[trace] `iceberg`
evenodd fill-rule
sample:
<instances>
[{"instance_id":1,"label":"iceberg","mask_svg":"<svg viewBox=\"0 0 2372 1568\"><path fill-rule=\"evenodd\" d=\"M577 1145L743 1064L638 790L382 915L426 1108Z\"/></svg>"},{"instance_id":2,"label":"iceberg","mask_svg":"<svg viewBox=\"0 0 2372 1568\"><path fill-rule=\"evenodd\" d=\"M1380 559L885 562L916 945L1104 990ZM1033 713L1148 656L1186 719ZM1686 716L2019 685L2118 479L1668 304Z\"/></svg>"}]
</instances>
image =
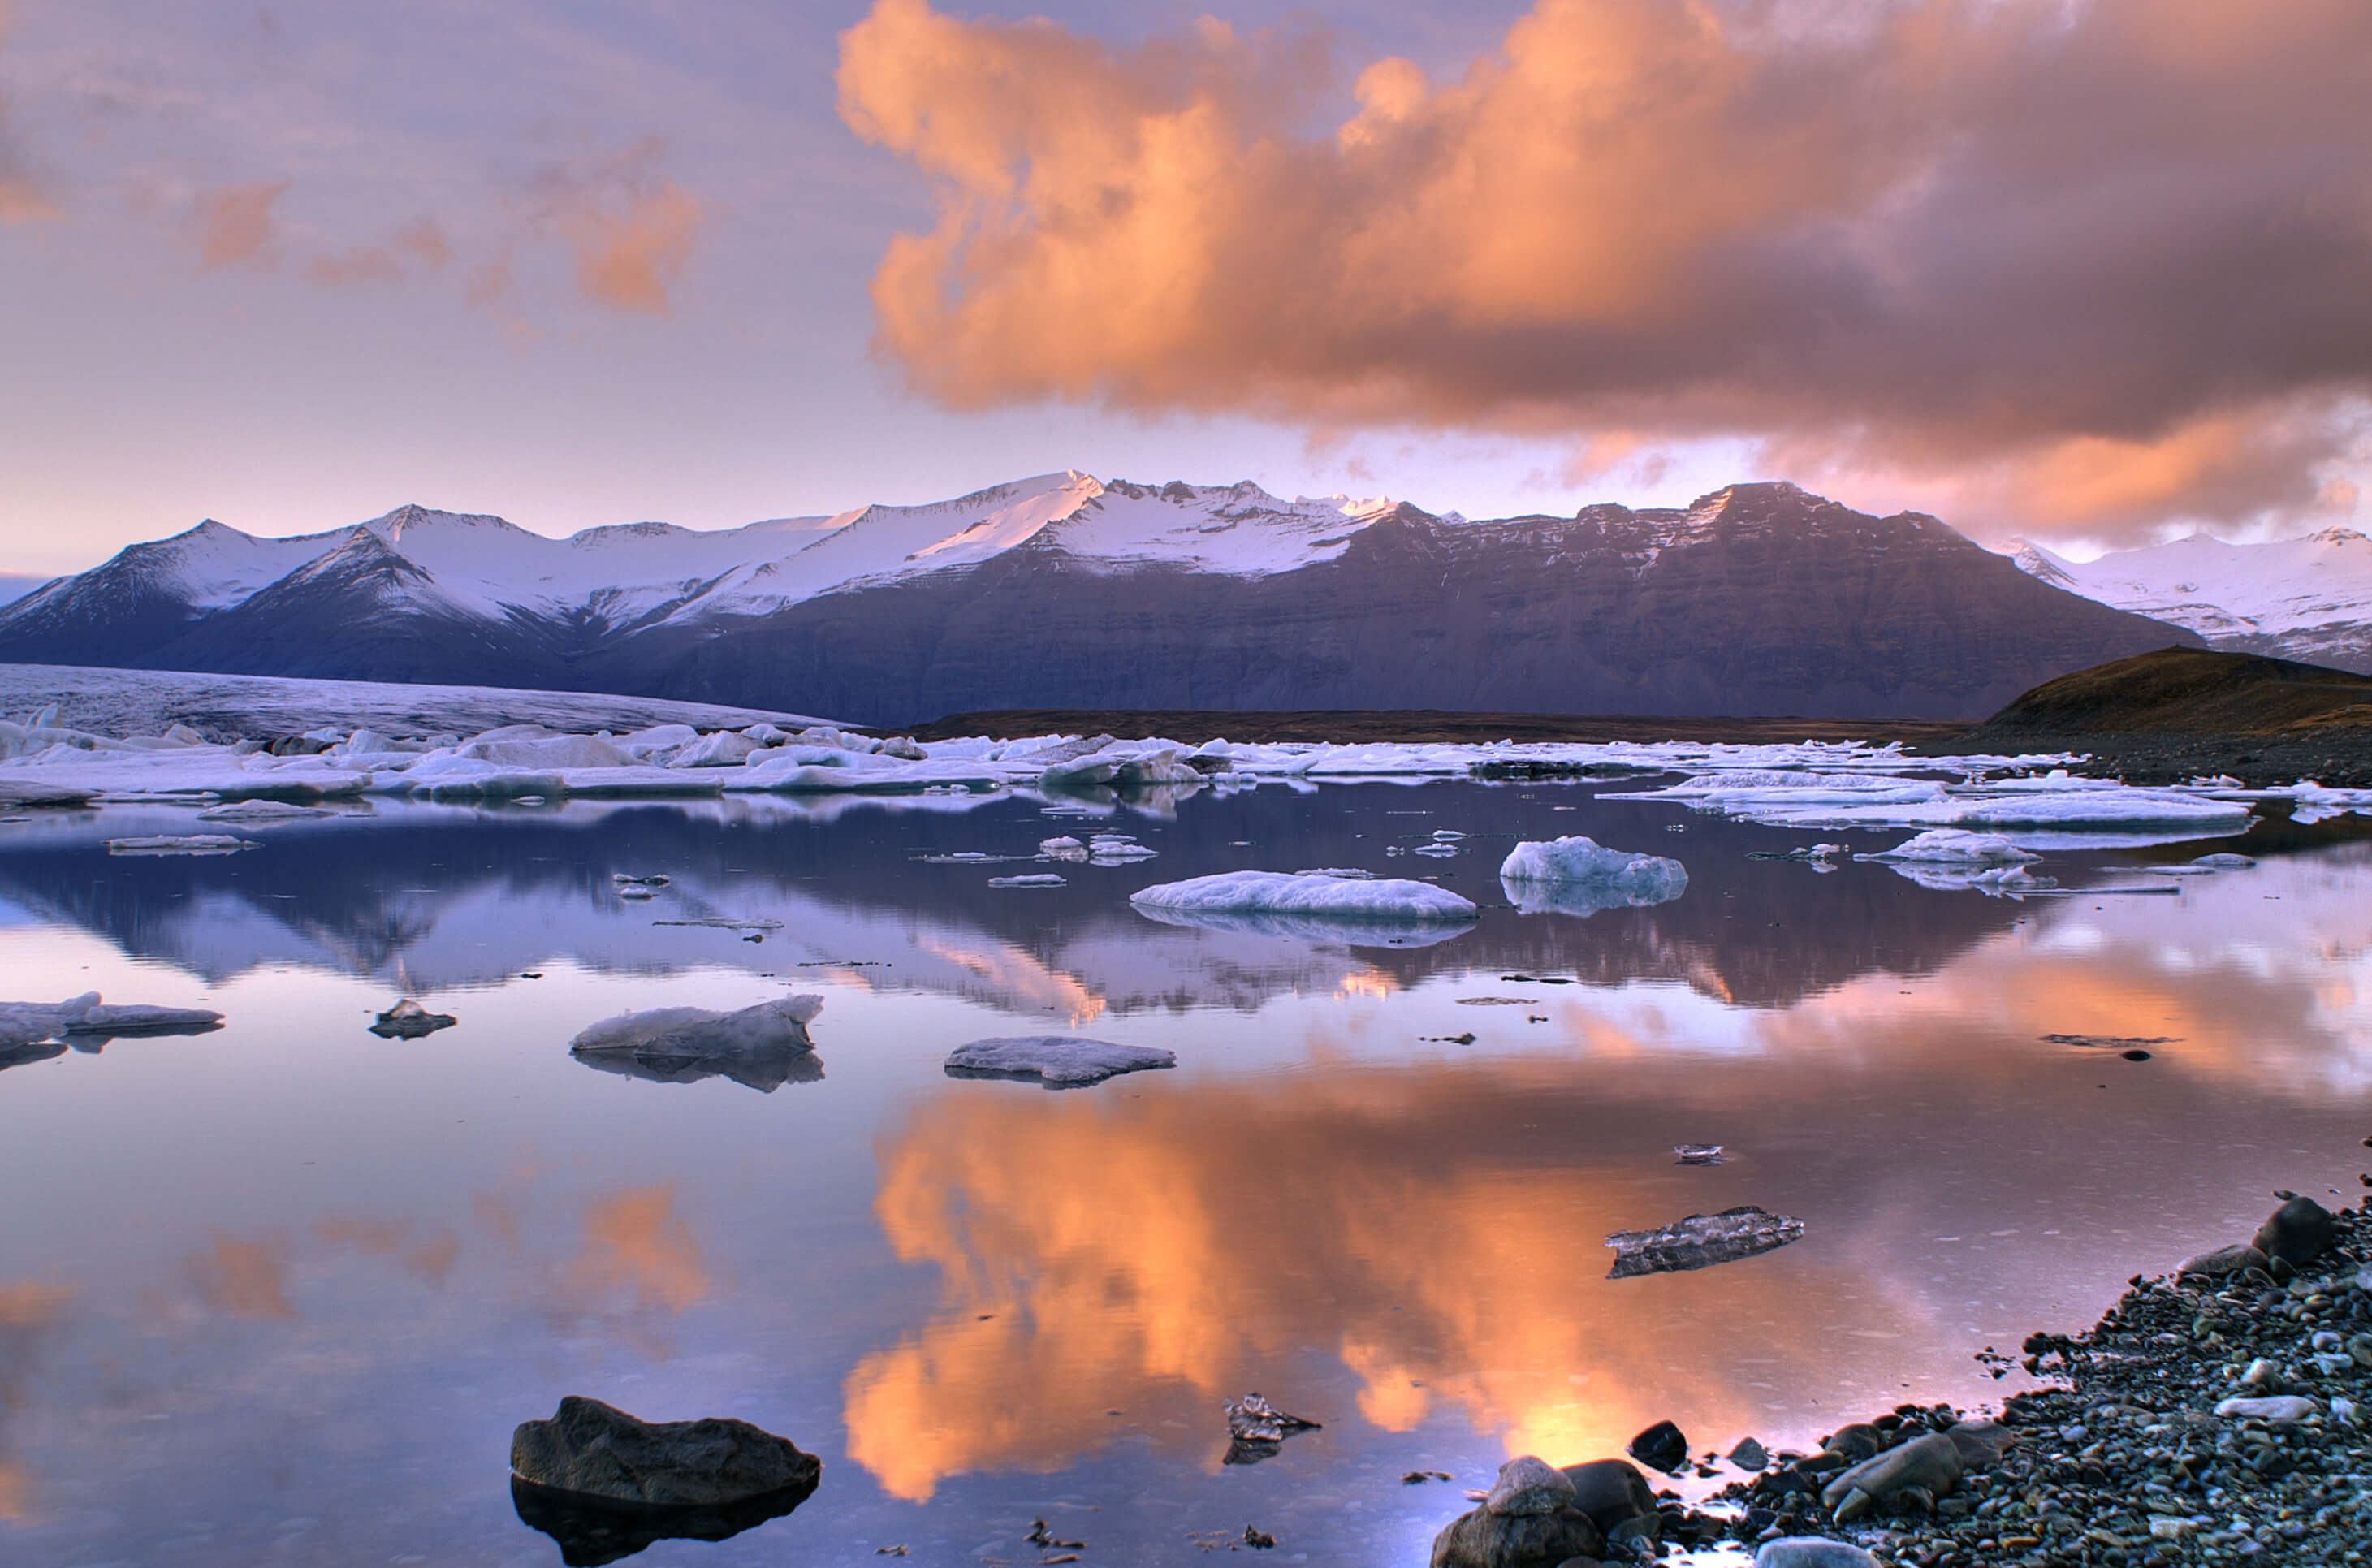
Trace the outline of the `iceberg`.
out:
<instances>
[{"instance_id":1,"label":"iceberg","mask_svg":"<svg viewBox=\"0 0 2372 1568\"><path fill-rule=\"evenodd\" d=\"M1009 1037L976 1040L958 1048L948 1058L944 1068L948 1076L1026 1079L1038 1082L1049 1089L1086 1086L1122 1073L1174 1067L1176 1056L1169 1051L1071 1037Z\"/></svg>"},{"instance_id":2,"label":"iceberg","mask_svg":"<svg viewBox=\"0 0 2372 1568\"><path fill-rule=\"evenodd\" d=\"M1518 842L1505 859L1500 869L1503 889L1512 904L1524 913L1560 912L1586 916L1609 908L1654 905L1680 897L1689 881L1684 867L1677 859L1607 849L1587 836L1575 835L1550 841Z\"/></svg>"},{"instance_id":3,"label":"iceberg","mask_svg":"<svg viewBox=\"0 0 2372 1568\"><path fill-rule=\"evenodd\" d=\"M1454 892L1427 882L1393 878L1345 878L1245 870L1151 886L1131 895L1130 902L1140 911L1201 914L1238 913L1328 916L1336 919L1412 922L1472 921L1479 915L1476 904Z\"/></svg>"},{"instance_id":4,"label":"iceberg","mask_svg":"<svg viewBox=\"0 0 2372 1568\"><path fill-rule=\"evenodd\" d=\"M620 1052L642 1059L730 1059L812 1050L806 1026L822 1010L822 996L796 993L729 1013L683 1005L628 1013L589 1025L570 1042L570 1051L579 1057Z\"/></svg>"},{"instance_id":5,"label":"iceberg","mask_svg":"<svg viewBox=\"0 0 2372 1568\"><path fill-rule=\"evenodd\" d=\"M13 1049L73 1036L114 1036L207 1032L220 1026L224 1016L210 1010L140 1005L104 1005L99 993L91 992L54 1004L0 1002L0 1049Z\"/></svg>"},{"instance_id":6,"label":"iceberg","mask_svg":"<svg viewBox=\"0 0 2372 1568\"><path fill-rule=\"evenodd\" d=\"M192 835L153 835L109 839L105 842L108 852L114 855L214 855L233 854L261 846L258 842L222 834L195 834Z\"/></svg>"}]
</instances>

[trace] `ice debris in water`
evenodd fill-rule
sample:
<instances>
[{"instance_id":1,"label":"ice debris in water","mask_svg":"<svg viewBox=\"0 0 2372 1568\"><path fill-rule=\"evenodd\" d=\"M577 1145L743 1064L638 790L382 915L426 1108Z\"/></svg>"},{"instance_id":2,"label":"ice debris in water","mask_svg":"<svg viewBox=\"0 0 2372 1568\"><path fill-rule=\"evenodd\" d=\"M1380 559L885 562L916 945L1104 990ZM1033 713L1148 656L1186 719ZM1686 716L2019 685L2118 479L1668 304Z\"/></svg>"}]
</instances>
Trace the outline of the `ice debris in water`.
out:
<instances>
[{"instance_id":1,"label":"ice debris in water","mask_svg":"<svg viewBox=\"0 0 2372 1568\"><path fill-rule=\"evenodd\" d=\"M110 854L155 856L169 855L217 855L234 854L261 846L257 842L227 835L214 834L157 835L113 838L105 841Z\"/></svg>"},{"instance_id":2,"label":"ice debris in water","mask_svg":"<svg viewBox=\"0 0 2372 1568\"><path fill-rule=\"evenodd\" d=\"M991 877L986 884L993 889L1021 889L1059 887L1066 885L1066 879L1059 875L1046 873Z\"/></svg>"},{"instance_id":3,"label":"ice debris in water","mask_svg":"<svg viewBox=\"0 0 2372 1568\"><path fill-rule=\"evenodd\" d=\"M1683 1144L1673 1146L1677 1164L1691 1166L1709 1166L1723 1163L1725 1148L1722 1144Z\"/></svg>"},{"instance_id":4,"label":"ice debris in water","mask_svg":"<svg viewBox=\"0 0 2372 1568\"><path fill-rule=\"evenodd\" d=\"M1039 854L1046 858L1068 861L1086 861L1089 855L1087 845L1077 838L1067 836L1056 836L1041 841Z\"/></svg>"},{"instance_id":5,"label":"ice debris in water","mask_svg":"<svg viewBox=\"0 0 2372 1568\"><path fill-rule=\"evenodd\" d=\"M1891 849L1855 856L1859 860L1887 862L1919 862L1972 864L2031 863L2043 857L2024 849L2006 835L1940 828L1921 832Z\"/></svg>"},{"instance_id":6,"label":"ice debris in water","mask_svg":"<svg viewBox=\"0 0 2372 1568\"><path fill-rule=\"evenodd\" d=\"M1680 862L1671 858L1613 850L1600 845L1588 836L1574 835L1549 841L1518 842L1501 864L1500 877L1510 889L1510 900L1521 907L1525 899L1515 889L1574 886L1600 887L1620 897L1615 901L1644 905L1667 901L1686 890L1687 872Z\"/></svg>"},{"instance_id":7,"label":"ice debris in water","mask_svg":"<svg viewBox=\"0 0 2372 1568\"><path fill-rule=\"evenodd\" d=\"M1010 1078L1036 1081L1050 1088L1086 1086L1122 1073L1175 1066L1173 1051L1073 1037L1041 1036L995 1038L973 1041L956 1049L946 1060L945 1070L949 1076Z\"/></svg>"},{"instance_id":8,"label":"ice debris in water","mask_svg":"<svg viewBox=\"0 0 2372 1568\"><path fill-rule=\"evenodd\" d=\"M406 997L378 1015L368 1031L384 1039L418 1039L456 1025L459 1020L453 1016L430 1012L413 1000Z\"/></svg>"},{"instance_id":9,"label":"ice debris in water","mask_svg":"<svg viewBox=\"0 0 2372 1568\"><path fill-rule=\"evenodd\" d=\"M73 1035L109 1036L151 1033L204 1032L219 1026L224 1015L211 1010L141 1005L104 1005L99 993L92 991L59 1003L0 1002L0 1048L29 1045Z\"/></svg>"},{"instance_id":10,"label":"ice debris in water","mask_svg":"<svg viewBox=\"0 0 2372 1568\"><path fill-rule=\"evenodd\" d=\"M1470 921L1478 917L1477 906L1455 892L1426 882L1395 878L1356 879L1243 870L1150 886L1131 895L1131 903L1141 910L1192 913L1256 913L1317 915L1345 919L1418 922Z\"/></svg>"},{"instance_id":11,"label":"ice debris in water","mask_svg":"<svg viewBox=\"0 0 2372 1568\"><path fill-rule=\"evenodd\" d=\"M1769 1213L1756 1206L1740 1206L1712 1215L1694 1214L1661 1227L1641 1231L1620 1231L1608 1235L1604 1243L1617 1253L1608 1278L1619 1279L1657 1272L1690 1271L1755 1256L1798 1240L1806 1231L1803 1220Z\"/></svg>"},{"instance_id":12,"label":"ice debris in water","mask_svg":"<svg viewBox=\"0 0 2372 1568\"><path fill-rule=\"evenodd\" d=\"M209 807L196 813L196 819L204 822L229 822L245 825L261 825L335 816L340 814L329 808L277 800L246 799Z\"/></svg>"},{"instance_id":13,"label":"ice debris in water","mask_svg":"<svg viewBox=\"0 0 2372 1568\"><path fill-rule=\"evenodd\" d=\"M813 994L795 994L729 1012L687 1006L667 1007L623 1014L589 1025L570 1042L570 1052L581 1055L618 1052L657 1057L731 1057L810 1050L812 1044L805 1026L822 1010L823 997Z\"/></svg>"}]
</instances>

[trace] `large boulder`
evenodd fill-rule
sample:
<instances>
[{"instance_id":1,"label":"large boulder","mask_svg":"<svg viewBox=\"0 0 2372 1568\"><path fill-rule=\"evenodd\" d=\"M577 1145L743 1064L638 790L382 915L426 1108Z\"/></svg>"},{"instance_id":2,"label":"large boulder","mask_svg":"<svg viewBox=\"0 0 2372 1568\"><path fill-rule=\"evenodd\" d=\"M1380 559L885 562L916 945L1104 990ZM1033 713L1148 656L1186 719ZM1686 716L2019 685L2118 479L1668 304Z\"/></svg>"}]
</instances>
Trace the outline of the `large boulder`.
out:
<instances>
[{"instance_id":1,"label":"large boulder","mask_svg":"<svg viewBox=\"0 0 2372 1568\"><path fill-rule=\"evenodd\" d=\"M1570 1506L1544 1514L1494 1514L1486 1506L1474 1509L1447 1525L1435 1539L1429 1568L1556 1568L1575 1558L1595 1560L1604 1549L1603 1536L1587 1516Z\"/></svg>"},{"instance_id":2,"label":"large boulder","mask_svg":"<svg viewBox=\"0 0 2372 1568\"><path fill-rule=\"evenodd\" d=\"M1574 1505L1588 1515L1602 1533L1611 1536L1627 1524L1656 1516L1658 1504L1653 1488L1638 1468L1624 1459L1603 1459L1565 1467L1563 1472L1575 1487Z\"/></svg>"},{"instance_id":3,"label":"large boulder","mask_svg":"<svg viewBox=\"0 0 2372 1568\"><path fill-rule=\"evenodd\" d=\"M2333 1237L2333 1215L2312 1199L2295 1195L2285 1195L2285 1201L2261 1226L2252 1239L2256 1249L2296 1267L2310 1263L2331 1247Z\"/></svg>"},{"instance_id":4,"label":"large boulder","mask_svg":"<svg viewBox=\"0 0 2372 1568\"><path fill-rule=\"evenodd\" d=\"M512 1472L534 1487L634 1506L655 1508L712 1508L744 1503L782 1493L812 1492L820 1478L820 1461L786 1440L738 1419L711 1418L672 1423L646 1423L596 1400L567 1395L551 1419L523 1423L515 1429L511 1457Z\"/></svg>"},{"instance_id":5,"label":"large boulder","mask_svg":"<svg viewBox=\"0 0 2372 1568\"><path fill-rule=\"evenodd\" d=\"M1575 1505L1575 1486L1568 1477L1536 1456L1522 1456L1503 1464L1483 1504L1489 1513L1505 1516L1552 1515Z\"/></svg>"}]
</instances>

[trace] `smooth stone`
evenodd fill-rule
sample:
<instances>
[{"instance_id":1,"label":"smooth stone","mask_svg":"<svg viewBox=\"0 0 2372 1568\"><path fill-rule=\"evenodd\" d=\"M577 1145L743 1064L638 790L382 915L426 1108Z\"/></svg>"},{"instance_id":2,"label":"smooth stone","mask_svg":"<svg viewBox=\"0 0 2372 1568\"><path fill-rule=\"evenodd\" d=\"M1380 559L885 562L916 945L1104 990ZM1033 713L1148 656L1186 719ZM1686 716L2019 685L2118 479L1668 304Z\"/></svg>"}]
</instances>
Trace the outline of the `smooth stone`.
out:
<instances>
[{"instance_id":1,"label":"smooth stone","mask_svg":"<svg viewBox=\"0 0 2372 1568\"><path fill-rule=\"evenodd\" d=\"M1871 1458L1886 1448L1886 1434L1868 1423L1854 1423L1841 1428L1823 1441L1822 1451L1842 1456L1850 1463L1859 1463Z\"/></svg>"},{"instance_id":2,"label":"smooth stone","mask_svg":"<svg viewBox=\"0 0 2372 1568\"><path fill-rule=\"evenodd\" d=\"M1768 1450L1757 1440L1750 1436L1740 1440L1727 1456L1730 1463L1743 1470L1760 1471L1767 1468L1769 1461Z\"/></svg>"},{"instance_id":3,"label":"smooth stone","mask_svg":"<svg viewBox=\"0 0 2372 1568\"><path fill-rule=\"evenodd\" d=\"M2271 1392L2281 1392L2283 1381L2279 1364L2272 1359L2260 1357L2249 1364L2239 1381L2243 1388Z\"/></svg>"},{"instance_id":4,"label":"smooth stone","mask_svg":"<svg viewBox=\"0 0 2372 1568\"><path fill-rule=\"evenodd\" d=\"M820 1461L786 1440L735 1418L711 1418L672 1423L646 1423L591 1398L565 1396L552 1419L522 1423L514 1432L510 1468L523 1481L554 1491L653 1507L717 1507L796 1490L812 1491L820 1475Z\"/></svg>"},{"instance_id":5,"label":"smooth stone","mask_svg":"<svg viewBox=\"0 0 2372 1568\"><path fill-rule=\"evenodd\" d=\"M1448 1523L1436 1536L1430 1557L1430 1568L1557 1568L1576 1557L1595 1561L1604 1550L1604 1536L1586 1514L1570 1508L1549 1514L1500 1516L1480 1506Z\"/></svg>"},{"instance_id":6,"label":"smooth stone","mask_svg":"<svg viewBox=\"0 0 2372 1568\"><path fill-rule=\"evenodd\" d=\"M1943 1434L1959 1449L1965 1471L1980 1470L1998 1462L2018 1438L2016 1430L1991 1420L1959 1423Z\"/></svg>"},{"instance_id":7,"label":"smooth stone","mask_svg":"<svg viewBox=\"0 0 2372 1568\"><path fill-rule=\"evenodd\" d=\"M1667 1420L1656 1423L1634 1436L1625 1449L1633 1458L1653 1469L1670 1474L1676 1473L1686 1465L1689 1454L1689 1441L1675 1423Z\"/></svg>"},{"instance_id":8,"label":"smooth stone","mask_svg":"<svg viewBox=\"0 0 2372 1568\"><path fill-rule=\"evenodd\" d=\"M1954 1491L1965 1470L1960 1449L1948 1435L1929 1434L1863 1461L1831 1480L1822 1493L1822 1501L1841 1524L1909 1492L1924 1493L1931 1502Z\"/></svg>"},{"instance_id":9,"label":"smooth stone","mask_svg":"<svg viewBox=\"0 0 2372 1568\"><path fill-rule=\"evenodd\" d=\"M2268 1255L2297 1267L2312 1261L2329 1249L2333 1239L2333 1215L2310 1198L2292 1195L2268 1218L2252 1239L2253 1245Z\"/></svg>"},{"instance_id":10,"label":"smooth stone","mask_svg":"<svg viewBox=\"0 0 2372 1568\"><path fill-rule=\"evenodd\" d=\"M1657 1503L1653 1487L1636 1467L1623 1459L1610 1458L1564 1467L1562 1473L1575 1487L1574 1505L1591 1517L1599 1529L1610 1534L1624 1523L1656 1515Z\"/></svg>"},{"instance_id":11,"label":"smooth stone","mask_svg":"<svg viewBox=\"0 0 2372 1568\"><path fill-rule=\"evenodd\" d=\"M2251 1269L2269 1272L2271 1259L2254 1245L2238 1244L2202 1254L2184 1261L2177 1270L2178 1276L2221 1278L2243 1273Z\"/></svg>"},{"instance_id":12,"label":"smooth stone","mask_svg":"<svg viewBox=\"0 0 2372 1568\"><path fill-rule=\"evenodd\" d=\"M2299 1423L2320 1413L2321 1407L2312 1399L2296 1395L2279 1395L2258 1398L2232 1397L2215 1405L2214 1412L2218 1417L2238 1420L2255 1420L2270 1423Z\"/></svg>"},{"instance_id":13,"label":"smooth stone","mask_svg":"<svg viewBox=\"0 0 2372 1568\"><path fill-rule=\"evenodd\" d=\"M1764 1542L1757 1551L1753 1561L1754 1568L1878 1568L1877 1559L1866 1550L1851 1544L1816 1537L1788 1537Z\"/></svg>"},{"instance_id":14,"label":"smooth stone","mask_svg":"<svg viewBox=\"0 0 2372 1568\"><path fill-rule=\"evenodd\" d=\"M1576 1504L1576 1486L1568 1477L1539 1458L1527 1455L1511 1459L1503 1464L1483 1504L1490 1513L1504 1516L1550 1515Z\"/></svg>"}]
</instances>

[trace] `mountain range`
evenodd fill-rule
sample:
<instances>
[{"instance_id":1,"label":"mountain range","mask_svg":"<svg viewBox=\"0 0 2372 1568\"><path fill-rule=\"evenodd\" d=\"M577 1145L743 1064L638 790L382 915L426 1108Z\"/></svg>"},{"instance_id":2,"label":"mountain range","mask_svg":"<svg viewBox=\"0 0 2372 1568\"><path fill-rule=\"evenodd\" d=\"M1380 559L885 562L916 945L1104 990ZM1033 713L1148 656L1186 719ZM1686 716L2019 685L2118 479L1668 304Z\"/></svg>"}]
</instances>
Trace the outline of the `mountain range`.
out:
<instances>
[{"instance_id":1,"label":"mountain range","mask_svg":"<svg viewBox=\"0 0 2372 1568\"><path fill-rule=\"evenodd\" d=\"M878 506L710 532L642 522L548 539L494 517L406 506L363 524L296 538L257 538L212 520L0 606L0 661L614 691L833 714L852 722L894 725L978 708L1400 709L1971 718L2057 673L2199 636L2078 596L1918 513L1872 517L1781 482L1733 484L1682 508L1585 507L1576 515L1473 521L1382 499L1279 500L1255 486L1138 485L1071 471L1029 479L925 506Z\"/></svg>"},{"instance_id":2,"label":"mountain range","mask_svg":"<svg viewBox=\"0 0 2372 1568\"><path fill-rule=\"evenodd\" d=\"M2334 528L2300 539L2239 546L2203 534L2159 545L2109 553L2089 562L2075 563L2030 542L2017 545L2014 558L2021 568L2040 579L2087 598L2195 632L2215 649L2264 655L2372 675L2372 539L2352 528Z\"/></svg>"}]
</instances>

